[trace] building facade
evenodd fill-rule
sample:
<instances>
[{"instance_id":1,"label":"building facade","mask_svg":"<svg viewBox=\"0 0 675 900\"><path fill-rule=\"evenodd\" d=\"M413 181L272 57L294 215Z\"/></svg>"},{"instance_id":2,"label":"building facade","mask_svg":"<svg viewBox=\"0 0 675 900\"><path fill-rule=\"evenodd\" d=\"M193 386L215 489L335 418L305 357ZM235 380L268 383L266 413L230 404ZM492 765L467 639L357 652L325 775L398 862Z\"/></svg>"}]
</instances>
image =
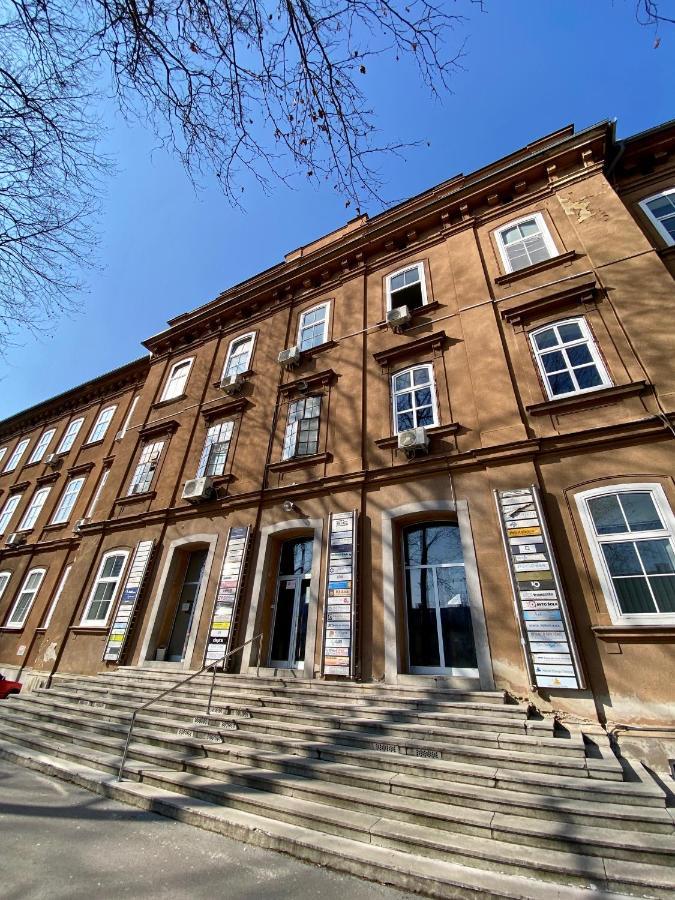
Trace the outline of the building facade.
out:
<instances>
[{"instance_id":1,"label":"building facade","mask_svg":"<svg viewBox=\"0 0 675 900\"><path fill-rule=\"evenodd\" d=\"M306 678L346 678L504 690L560 714L604 726L667 756L675 677L674 339L668 318L675 299L675 123L617 142L612 122L582 130L562 129L469 176L459 176L371 219L364 216L290 254L279 264L168 323L167 329L143 342L150 355L0 423L0 668L31 685L58 673L93 674L121 664L194 670L245 643L228 661L229 670Z\"/></svg>"}]
</instances>

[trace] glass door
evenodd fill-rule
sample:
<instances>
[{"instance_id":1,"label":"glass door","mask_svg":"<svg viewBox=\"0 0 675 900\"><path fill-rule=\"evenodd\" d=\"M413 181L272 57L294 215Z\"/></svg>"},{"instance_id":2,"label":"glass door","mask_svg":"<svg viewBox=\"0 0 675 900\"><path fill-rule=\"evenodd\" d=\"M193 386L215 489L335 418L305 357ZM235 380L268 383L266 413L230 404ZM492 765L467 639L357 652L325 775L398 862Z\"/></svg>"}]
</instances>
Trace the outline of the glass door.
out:
<instances>
[{"instance_id":1,"label":"glass door","mask_svg":"<svg viewBox=\"0 0 675 900\"><path fill-rule=\"evenodd\" d=\"M166 658L170 661L183 661L186 646L192 623L196 601L207 555L207 550L203 549L190 553L182 586L177 604L169 642L167 647Z\"/></svg>"},{"instance_id":2,"label":"glass door","mask_svg":"<svg viewBox=\"0 0 675 900\"><path fill-rule=\"evenodd\" d=\"M275 596L272 633L269 664L275 667L303 669L311 577L312 551L312 538L288 540L282 546Z\"/></svg>"},{"instance_id":3,"label":"glass door","mask_svg":"<svg viewBox=\"0 0 675 900\"><path fill-rule=\"evenodd\" d=\"M420 523L406 528L403 533L409 672L421 674L442 674L478 678L477 660L459 529L455 523Z\"/></svg>"}]
</instances>

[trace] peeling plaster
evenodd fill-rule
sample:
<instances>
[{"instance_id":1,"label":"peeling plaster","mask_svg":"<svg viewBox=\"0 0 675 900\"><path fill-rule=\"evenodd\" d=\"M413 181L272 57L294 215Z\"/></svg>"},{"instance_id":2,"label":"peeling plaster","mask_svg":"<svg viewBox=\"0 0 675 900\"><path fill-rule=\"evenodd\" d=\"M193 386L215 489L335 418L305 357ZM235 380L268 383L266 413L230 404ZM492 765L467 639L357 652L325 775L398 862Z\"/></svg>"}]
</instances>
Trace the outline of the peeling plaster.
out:
<instances>
[{"instance_id":1,"label":"peeling plaster","mask_svg":"<svg viewBox=\"0 0 675 900\"><path fill-rule=\"evenodd\" d=\"M25 654L26 650L26 645L20 645L17 650L16 656L22 656Z\"/></svg>"},{"instance_id":2,"label":"peeling plaster","mask_svg":"<svg viewBox=\"0 0 675 900\"><path fill-rule=\"evenodd\" d=\"M57 648L57 642L50 643L45 652L43 658L43 662L48 662L56 660L57 656L56 650Z\"/></svg>"}]
</instances>

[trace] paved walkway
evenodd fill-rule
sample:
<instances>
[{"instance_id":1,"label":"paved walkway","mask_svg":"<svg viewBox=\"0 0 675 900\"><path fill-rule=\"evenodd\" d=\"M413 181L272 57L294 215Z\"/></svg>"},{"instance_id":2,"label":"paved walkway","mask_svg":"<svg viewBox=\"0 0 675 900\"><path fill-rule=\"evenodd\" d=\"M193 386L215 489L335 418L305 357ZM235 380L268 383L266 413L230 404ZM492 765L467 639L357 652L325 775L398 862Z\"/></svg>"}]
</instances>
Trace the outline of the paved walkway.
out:
<instances>
[{"instance_id":1,"label":"paved walkway","mask_svg":"<svg viewBox=\"0 0 675 900\"><path fill-rule=\"evenodd\" d=\"M411 895L306 864L285 855L251 846L98 796L78 787L0 760L0 894L4 900L76 900L80 898L190 900L225 898L229 900L300 900L404 900Z\"/></svg>"}]
</instances>

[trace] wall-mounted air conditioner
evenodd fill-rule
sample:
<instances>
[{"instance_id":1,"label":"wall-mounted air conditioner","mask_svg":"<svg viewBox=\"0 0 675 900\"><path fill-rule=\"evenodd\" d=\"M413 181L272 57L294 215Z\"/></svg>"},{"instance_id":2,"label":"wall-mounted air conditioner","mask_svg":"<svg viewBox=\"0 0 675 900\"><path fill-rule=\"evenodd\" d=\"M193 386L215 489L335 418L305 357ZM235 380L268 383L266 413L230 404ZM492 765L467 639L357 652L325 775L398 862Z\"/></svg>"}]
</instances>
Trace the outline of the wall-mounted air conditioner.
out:
<instances>
[{"instance_id":1,"label":"wall-mounted air conditioner","mask_svg":"<svg viewBox=\"0 0 675 900\"><path fill-rule=\"evenodd\" d=\"M49 453L44 459L44 464L52 468L56 468L61 462L61 456L55 453Z\"/></svg>"},{"instance_id":2,"label":"wall-mounted air conditioner","mask_svg":"<svg viewBox=\"0 0 675 900\"><path fill-rule=\"evenodd\" d=\"M398 436L398 449L403 450L408 457L412 457L418 453L428 453L429 438L424 427L418 427L400 432Z\"/></svg>"},{"instance_id":3,"label":"wall-mounted air conditioner","mask_svg":"<svg viewBox=\"0 0 675 900\"><path fill-rule=\"evenodd\" d=\"M204 476L189 480L185 483L182 494L182 499L186 500L191 503L199 503L210 499L213 495L214 491L212 478L208 476Z\"/></svg>"},{"instance_id":4,"label":"wall-mounted air conditioner","mask_svg":"<svg viewBox=\"0 0 675 900\"><path fill-rule=\"evenodd\" d=\"M22 545L26 543L26 536L22 533L12 533L7 536L6 545L10 547L14 546L18 546Z\"/></svg>"},{"instance_id":5,"label":"wall-mounted air conditioner","mask_svg":"<svg viewBox=\"0 0 675 900\"><path fill-rule=\"evenodd\" d=\"M224 376L220 382L220 387L227 395L236 395L240 393L244 384L244 380L241 374Z\"/></svg>"},{"instance_id":6,"label":"wall-mounted air conditioner","mask_svg":"<svg viewBox=\"0 0 675 900\"><path fill-rule=\"evenodd\" d=\"M286 368L291 368L299 363L300 359L300 351L298 346L293 346L280 352L278 356L278 362L281 367Z\"/></svg>"},{"instance_id":7,"label":"wall-mounted air conditioner","mask_svg":"<svg viewBox=\"0 0 675 900\"><path fill-rule=\"evenodd\" d=\"M412 320L412 316L408 306L402 304L402 306L389 310L386 316L386 324L395 332L400 332Z\"/></svg>"}]
</instances>

